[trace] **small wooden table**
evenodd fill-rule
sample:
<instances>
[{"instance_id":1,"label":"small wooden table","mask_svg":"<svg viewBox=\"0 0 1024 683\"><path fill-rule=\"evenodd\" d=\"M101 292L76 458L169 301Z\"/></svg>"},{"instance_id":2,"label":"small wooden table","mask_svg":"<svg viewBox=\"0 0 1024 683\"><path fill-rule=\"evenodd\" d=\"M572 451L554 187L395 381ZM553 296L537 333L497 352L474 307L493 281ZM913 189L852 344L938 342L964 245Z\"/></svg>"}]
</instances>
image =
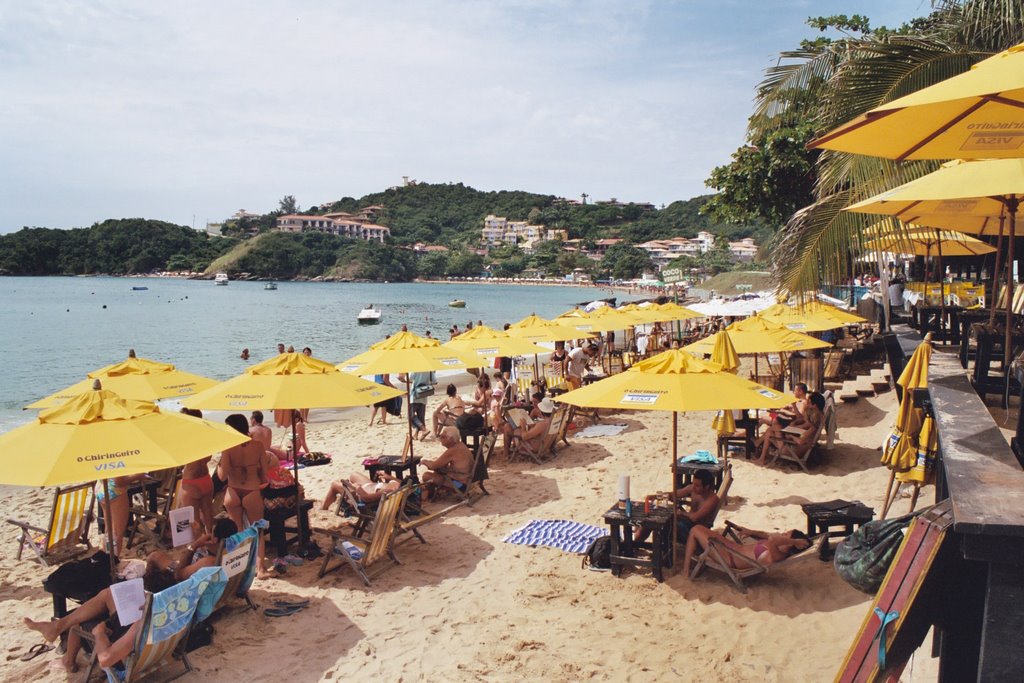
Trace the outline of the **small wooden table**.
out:
<instances>
[{"instance_id":1,"label":"small wooden table","mask_svg":"<svg viewBox=\"0 0 1024 683\"><path fill-rule=\"evenodd\" d=\"M627 517L624 509L614 506L604 514L604 519L610 528L611 551L610 558L612 573L620 577L625 566L641 567L650 567L656 580L663 583L663 568L672 566L672 542L671 529L673 516L671 508L654 507L648 515L643 513L643 502L632 501L632 517ZM633 540L633 530L636 526L652 533L651 541L637 542ZM635 556L637 547L650 550L650 558L639 558Z\"/></svg>"},{"instance_id":2,"label":"small wooden table","mask_svg":"<svg viewBox=\"0 0 1024 683\"><path fill-rule=\"evenodd\" d=\"M853 533L855 527L859 527L873 519L875 510L864 505L859 501L834 500L827 502L802 504L801 507L807 518L807 536L813 536L819 533L826 533L828 538L847 537ZM833 531L832 527L840 527L839 531Z\"/></svg>"},{"instance_id":3,"label":"small wooden table","mask_svg":"<svg viewBox=\"0 0 1024 683\"><path fill-rule=\"evenodd\" d=\"M675 490L688 485L692 482L693 476L697 471L706 471L710 472L714 478L714 487L716 491L720 489L724 476L725 466L723 462L715 463L711 463L683 462L681 457L677 462L676 473L674 484Z\"/></svg>"},{"instance_id":4,"label":"small wooden table","mask_svg":"<svg viewBox=\"0 0 1024 683\"><path fill-rule=\"evenodd\" d=\"M364 461L364 466L371 480L375 480L378 473L383 471L399 480L404 479L407 471L413 481L418 483L417 467L423 458L416 456L405 460L399 455L390 455L388 456L379 456L375 459Z\"/></svg>"}]
</instances>

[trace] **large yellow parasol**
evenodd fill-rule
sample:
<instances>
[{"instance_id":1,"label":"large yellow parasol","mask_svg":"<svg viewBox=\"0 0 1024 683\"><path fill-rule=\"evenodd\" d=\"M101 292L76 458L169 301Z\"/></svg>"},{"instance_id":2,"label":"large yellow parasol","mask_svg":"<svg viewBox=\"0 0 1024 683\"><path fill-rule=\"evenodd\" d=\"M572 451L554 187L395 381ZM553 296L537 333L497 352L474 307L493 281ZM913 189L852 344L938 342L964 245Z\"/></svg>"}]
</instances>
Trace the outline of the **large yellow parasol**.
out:
<instances>
[{"instance_id":1,"label":"large yellow parasol","mask_svg":"<svg viewBox=\"0 0 1024 683\"><path fill-rule=\"evenodd\" d=\"M826 331L842 327L851 324L868 322L863 318L823 304L812 307L810 302L803 306L791 306L781 302L759 312L759 316L769 321L782 325L791 330L805 333Z\"/></svg>"},{"instance_id":2,"label":"large yellow parasol","mask_svg":"<svg viewBox=\"0 0 1024 683\"><path fill-rule=\"evenodd\" d=\"M736 352L741 355L750 354L803 351L829 347L829 343L795 331L756 315L731 324L726 328ZM714 351L715 337L707 337L687 345L684 350L696 354L710 354Z\"/></svg>"},{"instance_id":3,"label":"large yellow parasol","mask_svg":"<svg viewBox=\"0 0 1024 683\"><path fill-rule=\"evenodd\" d=\"M229 427L178 413L165 413L152 402L121 398L112 391L99 388L82 393L58 407L43 410L33 422L0 435L0 483L27 486L53 486L137 474L184 465L248 440L246 436Z\"/></svg>"},{"instance_id":4,"label":"large yellow parasol","mask_svg":"<svg viewBox=\"0 0 1024 683\"><path fill-rule=\"evenodd\" d=\"M977 63L968 71L878 107L848 122L811 142L808 146L900 160L910 159L995 158L1021 157L1024 153L1024 43Z\"/></svg>"},{"instance_id":5,"label":"large yellow parasol","mask_svg":"<svg viewBox=\"0 0 1024 683\"><path fill-rule=\"evenodd\" d=\"M128 359L99 369L88 374L86 379L30 404L27 408L34 409L55 407L91 389L94 380L99 379L106 388L125 398L151 401L159 399L188 396L218 384L215 380L179 370L174 365L136 357L134 350L130 350Z\"/></svg>"},{"instance_id":6,"label":"large yellow parasol","mask_svg":"<svg viewBox=\"0 0 1024 683\"><path fill-rule=\"evenodd\" d=\"M897 383L902 389L902 395L894 427L884 443L881 461L891 472L886 493L886 503L882 518L890 505L890 495L896 474L907 472L917 465L919 441L924 418L924 411L914 405L914 390L928 388L928 367L932 350L930 334L917 347L898 378Z\"/></svg>"},{"instance_id":7,"label":"large yellow parasol","mask_svg":"<svg viewBox=\"0 0 1024 683\"><path fill-rule=\"evenodd\" d=\"M527 340L533 342L545 342L566 341L594 337L591 333L581 331L570 325L566 325L559 321L548 320L533 314L511 325L507 331L510 336Z\"/></svg>"},{"instance_id":8,"label":"large yellow parasol","mask_svg":"<svg viewBox=\"0 0 1024 683\"><path fill-rule=\"evenodd\" d=\"M678 412L744 409L774 409L781 408L795 401L794 397L722 371L719 365L703 361L682 350L669 350L635 364L629 369L558 397L558 401L582 407L635 410L667 410L673 412L672 466L674 483L678 464ZM673 550L675 547L675 533L673 533Z\"/></svg>"},{"instance_id":9,"label":"large yellow parasol","mask_svg":"<svg viewBox=\"0 0 1024 683\"><path fill-rule=\"evenodd\" d=\"M736 374L740 367L740 359L732 343L727 331L723 330L714 334L715 340L710 362L719 366L722 371ZM714 419L712 426L719 434L724 435L732 434L737 430L732 410L720 410Z\"/></svg>"},{"instance_id":10,"label":"large yellow parasol","mask_svg":"<svg viewBox=\"0 0 1024 683\"><path fill-rule=\"evenodd\" d=\"M447 342L441 346L461 351L471 352L485 358L503 357L547 353L548 349L538 346L531 341L510 336L507 332L499 331L484 325L478 325Z\"/></svg>"}]
</instances>

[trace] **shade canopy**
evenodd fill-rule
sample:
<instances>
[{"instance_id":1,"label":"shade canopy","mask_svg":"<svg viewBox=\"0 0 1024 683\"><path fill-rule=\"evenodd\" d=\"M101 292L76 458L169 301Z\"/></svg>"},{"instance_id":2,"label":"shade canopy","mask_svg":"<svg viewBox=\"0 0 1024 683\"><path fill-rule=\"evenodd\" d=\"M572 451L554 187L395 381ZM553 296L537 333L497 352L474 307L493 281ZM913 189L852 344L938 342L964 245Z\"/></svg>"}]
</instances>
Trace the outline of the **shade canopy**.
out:
<instances>
[{"instance_id":1,"label":"shade canopy","mask_svg":"<svg viewBox=\"0 0 1024 683\"><path fill-rule=\"evenodd\" d=\"M736 352L740 354L771 353L802 351L830 347L831 344L787 328L758 316L753 316L733 323L726 328ZM715 340L710 336L685 346L684 350L696 354L712 354Z\"/></svg>"},{"instance_id":2,"label":"shade canopy","mask_svg":"<svg viewBox=\"0 0 1024 683\"><path fill-rule=\"evenodd\" d=\"M481 357L474 352L454 349L440 344L438 340L419 336L411 332L401 331L382 341L372 345L369 350L337 365L344 372L359 375L423 372L454 369L476 368L481 366Z\"/></svg>"},{"instance_id":3,"label":"shade canopy","mask_svg":"<svg viewBox=\"0 0 1024 683\"><path fill-rule=\"evenodd\" d=\"M62 405L40 412L36 420L0 436L0 483L29 486L55 486L120 476L126 476L181 466L247 441L249 437L229 427L178 413L165 413L152 402L121 398L114 392L102 388L84 392Z\"/></svg>"},{"instance_id":4,"label":"shade canopy","mask_svg":"<svg viewBox=\"0 0 1024 683\"><path fill-rule=\"evenodd\" d=\"M908 159L1007 158L1024 156L1024 43L976 64L968 71L878 107L848 122L811 142L808 146L900 160Z\"/></svg>"},{"instance_id":5,"label":"shade canopy","mask_svg":"<svg viewBox=\"0 0 1024 683\"><path fill-rule=\"evenodd\" d=\"M548 320L532 314L517 322L512 324L507 331L510 336L528 340L532 342L546 342L565 341L593 337L591 333L579 330L572 326L563 324L559 321Z\"/></svg>"},{"instance_id":6,"label":"shade canopy","mask_svg":"<svg viewBox=\"0 0 1024 683\"><path fill-rule=\"evenodd\" d=\"M915 227L902 233L874 239L864 243L867 248L878 250L898 251L920 256L936 256L941 252L942 256L972 256L992 253L997 250L990 245L969 235L960 232L939 230L934 228L925 228Z\"/></svg>"},{"instance_id":7,"label":"shade canopy","mask_svg":"<svg viewBox=\"0 0 1024 683\"><path fill-rule=\"evenodd\" d=\"M174 365L136 357L131 351L128 359L88 373L87 378L31 404L26 408L35 409L56 407L79 395L92 389L93 382L97 379L101 380L103 387L114 392L123 398L152 401L160 399L188 396L216 385L218 381L176 369Z\"/></svg>"},{"instance_id":8,"label":"shade canopy","mask_svg":"<svg viewBox=\"0 0 1024 683\"><path fill-rule=\"evenodd\" d=\"M504 357L546 353L550 350L539 346L530 341L510 336L507 332L499 331L484 325L478 325L473 328L459 335L441 346L457 350L475 353L483 358Z\"/></svg>"},{"instance_id":9,"label":"shade canopy","mask_svg":"<svg viewBox=\"0 0 1024 683\"><path fill-rule=\"evenodd\" d=\"M330 363L299 353L284 353L250 367L243 373L195 396L187 398L183 402L187 407L215 410L288 409L336 408L367 405L401 395L401 390L374 383L341 371Z\"/></svg>"},{"instance_id":10,"label":"shade canopy","mask_svg":"<svg viewBox=\"0 0 1024 683\"><path fill-rule=\"evenodd\" d=\"M791 306L782 302L760 312L759 316L767 320L784 326L791 330L802 332L817 332L835 329L846 325L867 322L863 318L824 304L820 304L813 307L809 304L819 302L810 302L803 306Z\"/></svg>"},{"instance_id":11,"label":"shade canopy","mask_svg":"<svg viewBox=\"0 0 1024 683\"><path fill-rule=\"evenodd\" d=\"M721 370L716 364L699 360L683 350L669 350L635 364L625 371L562 395L555 400L577 406L612 409L661 410L682 412L742 409L766 409L781 408L793 402L796 398Z\"/></svg>"}]
</instances>

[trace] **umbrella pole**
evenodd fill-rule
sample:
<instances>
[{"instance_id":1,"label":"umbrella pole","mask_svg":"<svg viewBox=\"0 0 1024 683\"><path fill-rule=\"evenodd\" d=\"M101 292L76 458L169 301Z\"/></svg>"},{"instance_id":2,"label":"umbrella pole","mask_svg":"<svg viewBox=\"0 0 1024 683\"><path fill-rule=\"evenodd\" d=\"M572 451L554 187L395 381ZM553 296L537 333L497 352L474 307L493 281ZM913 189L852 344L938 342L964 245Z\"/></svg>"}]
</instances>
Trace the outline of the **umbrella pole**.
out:
<instances>
[{"instance_id":1,"label":"umbrella pole","mask_svg":"<svg viewBox=\"0 0 1024 683\"><path fill-rule=\"evenodd\" d=\"M1002 366L1004 370L1008 368L1011 361L1010 357L1012 336L1011 330L1012 318L1012 310L1015 286L1013 270L1014 264L1015 230L1015 218L1019 200L1015 196L1004 199L1009 217L1009 240L1007 262L1007 298L1005 316L1004 349Z\"/></svg>"},{"instance_id":2,"label":"umbrella pole","mask_svg":"<svg viewBox=\"0 0 1024 683\"><path fill-rule=\"evenodd\" d=\"M938 255L938 266L940 290L940 307L939 330L940 343L945 343L944 325L945 307L945 292L944 271L942 263L941 234L936 228L937 247Z\"/></svg>"},{"instance_id":3,"label":"umbrella pole","mask_svg":"<svg viewBox=\"0 0 1024 683\"><path fill-rule=\"evenodd\" d=\"M412 428L413 424L413 411L411 399L411 376L407 376L406 388L407 392L406 398L407 408L407 424L409 448L408 456L410 461L414 458L414 441Z\"/></svg>"},{"instance_id":4,"label":"umbrella pole","mask_svg":"<svg viewBox=\"0 0 1024 683\"><path fill-rule=\"evenodd\" d=\"M302 518L302 498L300 492L298 473L298 461L297 436L294 415L292 415L291 423L292 437L292 454L293 476L295 481L296 491L295 499L296 501L296 519L298 538L300 546L306 537L306 533L303 527ZM260 567L262 568L263 558L260 558ZM303 546L298 549L304 551Z\"/></svg>"},{"instance_id":5,"label":"umbrella pole","mask_svg":"<svg viewBox=\"0 0 1024 683\"><path fill-rule=\"evenodd\" d=\"M116 569L114 551L114 545L112 536L113 532L113 516L112 505L109 493L109 480L105 478L103 480L104 499L107 503L105 512L111 513L105 515L105 530L107 539L108 555L110 570L110 574L112 581L116 578ZM125 495L128 495L126 491Z\"/></svg>"},{"instance_id":6,"label":"umbrella pole","mask_svg":"<svg viewBox=\"0 0 1024 683\"><path fill-rule=\"evenodd\" d=\"M672 527L670 531L672 546L672 559L673 567L677 567L677 537L676 532L678 521L678 504L676 484L678 473L678 447L677 443L678 417L678 412L673 411L672 428L672 489L671 493L672 509ZM687 572L688 568L684 567L682 571Z\"/></svg>"},{"instance_id":7,"label":"umbrella pole","mask_svg":"<svg viewBox=\"0 0 1024 683\"><path fill-rule=\"evenodd\" d=\"M1000 216L998 240L992 279L992 297L989 303L990 307L989 326L994 328L994 323L997 307L999 278L1002 267L1001 261L1004 239L1004 229L1005 215Z\"/></svg>"}]
</instances>

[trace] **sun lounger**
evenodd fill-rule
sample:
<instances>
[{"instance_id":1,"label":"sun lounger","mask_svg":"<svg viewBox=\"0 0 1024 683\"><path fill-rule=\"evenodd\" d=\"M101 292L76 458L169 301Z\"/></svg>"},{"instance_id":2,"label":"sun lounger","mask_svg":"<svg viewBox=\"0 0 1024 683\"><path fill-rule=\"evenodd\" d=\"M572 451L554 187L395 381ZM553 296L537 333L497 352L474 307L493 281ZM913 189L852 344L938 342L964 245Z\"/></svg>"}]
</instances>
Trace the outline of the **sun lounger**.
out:
<instances>
[{"instance_id":1,"label":"sun lounger","mask_svg":"<svg viewBox=\"0 0 1024 683\"><path fill-rule=\"evenodd\" d=\"M698 555L690 577L695 578L707 567L725 574L741 593L747 593L746 580L769 571L770 567L780 564L766 565L740 552L717 538L712 537L703 553ZM752 544L753 539L742 534L738 526L728 521L723 535L736 543L744 545ZM812 538L808 548L790 555L785 561L789 561L797 557L820 551L820 543L827 536L819 535Z\"/></svg>"},{"instance_id":2,"label":"sun lounger","mask_svg":"<svg viewBox=\"0 0 1024 683\"><path fill-rule=\"evenodd\" d=\"M527 457L539 465L555 455L555 447L560 437L564 439L563 427L568 421L568 406L563 404L558 406L552 414L550 425L541 444L535 448L518 436L514 437L509 459L510 463L521 457Z\"/></svg>"},{"instance_id":3,"label":"sun lounger","mask_svg":"<svg viewBox=\"0 0 1024 683\"><path fill-rule=\"evenodd\" d=\"M388 558L395 564L401 564L393 550L394 537L398 528L397 521L411 490L411 486L403 486L398 490L384 495L379 502L369 537L364 539L331 530L319 530L331 538L331 546L325 554L318 576L322 578L326 573L347 565L357 574L366 586L370 586L370 568ZM341 558L335 566L330 566L331 558ZM385 562L381 571L391 566Z\"/></svg>"},{"instance_id":4,"label":"sun lounger","mask_svg":"<svg viewBox=\"0 0 1024 683\"><path fill-rule=\"evenodd\" d=\"M88 535L92 514L94 498L92 482L68 487L60 487L56 489L49 522L46 528L35 526L23 521L8 519L7 522L21 529L17 559L21 559L23 551L26 547L31 548L37 559L44 567L63 562L82 554L91 548Z\"/></svg>"},{"instance_id":5,"label":"sun lounger","mask_svg":"<svg viewBox=\"0 0 1024 683\"><path fill-rule=\"evenodd\" d=\"M183 664L184 670L175 675L160 679L165 681L174 680L194 670L185 652L188 635L194 623L204 620L211 612L210 605L216 603L225 585L224 574L219 567L207 567L199 570L190 578L159 593L147 595L141 626L137 631L133 650L123 662L123 672L105 669L108 673L108 679L128 683L139 680L157 669L164 670L169 659L177 659ZM91 632L81 627L75 627L75 631L82 639L95 645L95 640ZM98 663L94 649L84 681L88 681Z\"/></svg>"},{"instance_id":6,"label":"sun lounger","mask_svg":"<svg viewBox=\"0 0 1024 683\"><path fill-rule=\"evenodd\" d=\"M248 593L257 572L259 559L258 549L260 528L255 524L225 539L218 551L216 564L224 570L227 583L213 610L216 611L224 607L235 597L242 597L250 609L257 609ZM243 562L239 568L238 562ZM244 560L239 556L244 556Z\"/></svg>"}]
</instances>

